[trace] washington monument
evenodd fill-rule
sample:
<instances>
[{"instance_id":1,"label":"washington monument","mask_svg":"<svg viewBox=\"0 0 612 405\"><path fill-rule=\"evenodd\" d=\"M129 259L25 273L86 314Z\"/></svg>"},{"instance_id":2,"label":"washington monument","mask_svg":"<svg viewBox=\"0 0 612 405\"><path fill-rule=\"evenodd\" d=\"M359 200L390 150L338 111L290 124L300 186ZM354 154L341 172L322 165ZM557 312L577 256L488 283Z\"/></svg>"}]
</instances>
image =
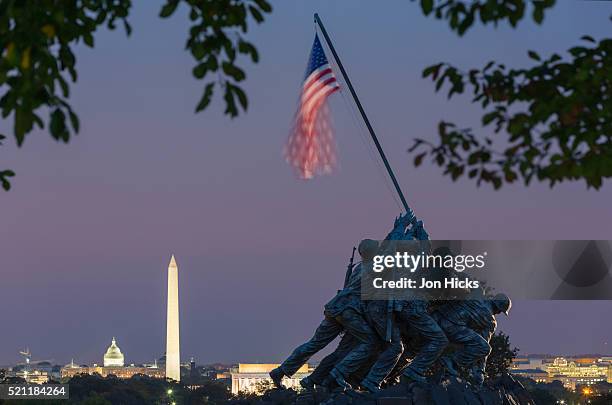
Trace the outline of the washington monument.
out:
<instances>
[{"instance_id":1,"label":"washington monument","mask_svg":"<svg viewBox=\"0 0 612 405\"><path fill-rule=\"evenodd\" d=\"M178 268L173 254L168 269L167 323L166 358L166 377L176 381L180 381L180 355L179 322L178 284Z\"/></svg>"}]
</instances>

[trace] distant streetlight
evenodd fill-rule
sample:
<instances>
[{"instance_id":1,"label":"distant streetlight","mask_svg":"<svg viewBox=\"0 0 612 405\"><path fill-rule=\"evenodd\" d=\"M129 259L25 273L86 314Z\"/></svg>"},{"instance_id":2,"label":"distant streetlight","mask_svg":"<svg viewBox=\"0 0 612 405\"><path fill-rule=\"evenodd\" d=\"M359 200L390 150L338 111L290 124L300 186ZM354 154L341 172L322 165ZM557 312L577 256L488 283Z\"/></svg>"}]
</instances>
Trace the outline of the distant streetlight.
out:
<instances>
[{"instance_id":1,"label":"distant streetlight","mask_svg":"<svg viewBox=\"0 0 612 405\"><path fill-rule=\"evenodd\" d=\"M172 389L168 389L167 392L168 395L172 395L173 391Z\"/></svg>"}]
</instances>

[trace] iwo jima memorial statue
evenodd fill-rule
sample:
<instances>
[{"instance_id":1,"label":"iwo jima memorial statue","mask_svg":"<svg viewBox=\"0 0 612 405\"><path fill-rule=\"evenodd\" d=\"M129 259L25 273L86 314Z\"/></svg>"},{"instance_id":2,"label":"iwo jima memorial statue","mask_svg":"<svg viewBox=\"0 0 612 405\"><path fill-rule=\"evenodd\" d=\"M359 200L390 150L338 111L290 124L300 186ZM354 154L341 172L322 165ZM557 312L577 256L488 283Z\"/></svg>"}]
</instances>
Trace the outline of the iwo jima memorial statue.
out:
<instances>
[{"instance_id":1,"label":"iwo jima memorial statue","mask_svg":"<svg viewBox=\"0 0 612 405\"><path fill-rule=\"evenodd\" d=\"M490 341L496 329L496 315L510 313L511 301L505 294L486 292L484 287L449 291L439 290L423 290L369 297L362 290L371 285L372 265L376 255L393 255L399 252L445 256L454 254L443 244L435 247L424 227L423 221L418 220L408 205L383 151L320 18L315 13L315 21L353 98L404 207L405 213L395 220L392 230L383 241L363 239L356 248L362 261L356 264L350 259L343 288L324 306L323 319L309 340L295 349L279 367L269 373L275 388L266 392L258 402L272 404L352 403L357 404L534 404L522 385L506 373L488 379L485 372L488 357L491 351ZM294 127L286 149L287 159L305 179L320 171L328 170L333 164L333 144L323 109L326 98L340 88L319 39L315 35ZM291 376L315 354L337 338L341 337L337 348L322 360L312 373L301 381L302 390L298 393L284 388L282 378ZM428 269L428 277L444 277L444 268L437 272Z\"/></svg>"}]
</instances>

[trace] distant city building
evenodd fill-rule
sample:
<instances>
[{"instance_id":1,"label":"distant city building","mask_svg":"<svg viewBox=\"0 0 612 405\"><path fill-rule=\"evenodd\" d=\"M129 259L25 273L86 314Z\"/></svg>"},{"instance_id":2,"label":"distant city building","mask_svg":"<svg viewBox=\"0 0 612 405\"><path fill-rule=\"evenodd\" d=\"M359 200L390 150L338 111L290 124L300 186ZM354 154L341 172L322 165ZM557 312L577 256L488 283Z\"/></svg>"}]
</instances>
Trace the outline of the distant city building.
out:
<instances>
[{"instance_id":1,"label":"distant city building","mask_svg":"<svg viewBox=\"0 0 612 405\"><path fill-rule=\"evenodd\" d=\"M100 375L102 377L115 376L122 379L128 379L136 375L145 375L154 378L165 379L165 373L163 369L132 365L121 367L105 367L96 365L90 366L79 366L72 363L62 368L61 373L62 378L71 378L78 375L85 374L91 375L96 374Z\"/></svg>"},{"instance_id":2,"label":"distant city building","mask_svg":"<svg viewBox=\"0 0 612 405\"><path fill-rule=\"evenodd\" d=\"M76 365L73 361L61 369L61 378L71 378L78 375L85 374L91 375L96 374L105 377L112 375L124 379L130 378L136 375L145 375L154 378L165 378L165 373L163 369L156 366L137 366L133 364L129 366L125 366L124 356L117 344L115 338L113 338L111 344L106 351L103 357L103 365L83 366Z\"/></svg>"},{"instance_id":3,"label":"distant city building","mask_svg":"<svg viewBox=\"0 0 612 405\"><path fill-rule=\"evenodd\" d=\"M105 354L103 359L103 363L104 367L124 367L124 356L118 346L117 346L115 338L113 336L111 345L108 348Z\"/></svg>"},{"instance_id":4,"label":"distant city building","mask_svg":"<svg viewBox=\"0 0 612 405\"><path fill-rule=\"evenodd\" d=\"M240 363L237 367L232 369L230 373L231 377L231 390L232 394L245 393L256 393L259 387L267 383L272 384L272 381L268 373L273 369L279 366L279 364L248 364ZM283 383L286 388L300 388L299 381L310 374L309 365L305 364L291 378L283 377Z\"/></svg>"},{"instance_id":5,"label":"distant city building","mask_svg":"<svg viewBox=\"0 0 612 405\"><path fill-rule=\"evenodd\" d=\"M547 359L541 358L521 357L517 357L512 361L511 366L511 370L520 370L539 369L544 370L547 364Z\"/></svg>"},{"instance_id":6,"label":"distant city building","mask_svg":"<svg viewBox=\"0 0 612 405\"><path fill-rule=\"evenodd\" d=\"M546 370L546 363L547 359L539 357L535 358L527 357L516 357L512 362L510 368L510 373L514 375L531 379L537 382L544 383L549 382L548 373Z\"/></svg>"},{"instance_id":7,"label":"distant city building","mask_svg":"<svg viewBox=\"0 0 612 405\"><path fill-rule=\"evenodd\" d=\"M25 362L21 363L9 368L6 372L6 377L23 379L30 384L43 384L49 382L50 380L59 378L59 366L53 366L50 361L46 360L32 361L32 354L28 348L19 353L24 356Z\"/></svg>"},{"instance_id":8,"label":"distant city building","mask_svg":"<svg viewBox=\"0 0 612 405\"><path fill-rule=\"evenodd\" d=\"M23 378L27 383L32 384L43 384L49 382L49 374L45 371L35 370L31 371L23 370L22 371L18 371L14 373L15 377Z\"/></svg>"},{"instance_id":9,"label":"distant city building","mask_svg":"<svg viewBox=\"0 0 612 405\"><path fill-rule=\"evenodd\" d=\"M559 357L554 359L553 363L546 366L549 381L558 380L562 382L565 387L571 390L575 390L577 385L592 385L601 382L612 382L610 378L612 375L610 369L611 365L607 363L598 362L598 359L591 359L591 364L584 360L580 359L569 361L565 358Z\"/></svg>"},{"instance_id":10,"label":"distant city building","mask_svg":"<svg viewBox=\"0 0 612 405\"><path fill-rule=\"evenodd\" d=\"M539 368L533 369L526 369L523 368L519 369L510 369L511 374L522 377L529 378L539 383L545 383L550 382L549 378L549 374L545 371Z\"/></svg>"},{"instance_id":11,"label":"distant city building","mask_svg":"<svg viewBox=\"0 0 612 405\"><path fill-rule=\"evenodd\" d=\"M590 356L574 357L569 358L563 357L554 357L536 356L518 357L513 360L509 371L514 375L530 378L537 382L544 382L561 381L565 387L571 390L575 390L577 385L593 385L602 382L612 383L612 358L608 356L599 357L588 355Z\"/></svg>"}]
</instances>

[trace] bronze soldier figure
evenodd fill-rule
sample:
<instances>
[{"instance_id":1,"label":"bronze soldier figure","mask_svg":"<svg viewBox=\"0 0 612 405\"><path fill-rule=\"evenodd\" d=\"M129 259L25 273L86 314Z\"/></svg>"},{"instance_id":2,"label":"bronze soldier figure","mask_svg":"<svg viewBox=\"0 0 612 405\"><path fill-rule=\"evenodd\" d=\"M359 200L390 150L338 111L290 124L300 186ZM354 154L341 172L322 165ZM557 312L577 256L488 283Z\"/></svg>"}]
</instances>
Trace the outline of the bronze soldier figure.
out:
<instances>
[{"instance_id":1,"label":"bronze soldier figure","mask_svg":"<svg viewBox=\"0 0 612 405\"><path fill-rule=\"evenodd\" d=\"M468 369L471 382L478 386L484 382L486 360L491 350L489 342L495 331L497 323L495 316L501 313L508 315L511 305L510 297L500 293L492 298L483 297L458 301L451 301L437 309L433 315L452 343L461 343L460 348L451 355L443 357L442 361L449 373L454 376L458 375L456 366Z\"/></svg>"},{"instance_id":2,"label":"bronze soldier figure","mask_svg":"<svg viewBox=\"0 0 612 405\"><path fill-rule=\"evenodd\" d=\"M378 249L378 242L365 238L359 245L358 251L362 258L363 262L355 267L352 273L347 286L336 295L325 307L324 313L325 317L310 340L296 348L292 353L281 365L270 372L270 376L277 387L282 389L282 377L293 375L313 355L325 347L344 331L354 337L360 342L352 352L355 352L349 361L361 361L361 357L366 357L374 348L376 344L372 330L362 316L362 312L360 296L362 263L372 260Z\"/></svg>"}]
</instances>

